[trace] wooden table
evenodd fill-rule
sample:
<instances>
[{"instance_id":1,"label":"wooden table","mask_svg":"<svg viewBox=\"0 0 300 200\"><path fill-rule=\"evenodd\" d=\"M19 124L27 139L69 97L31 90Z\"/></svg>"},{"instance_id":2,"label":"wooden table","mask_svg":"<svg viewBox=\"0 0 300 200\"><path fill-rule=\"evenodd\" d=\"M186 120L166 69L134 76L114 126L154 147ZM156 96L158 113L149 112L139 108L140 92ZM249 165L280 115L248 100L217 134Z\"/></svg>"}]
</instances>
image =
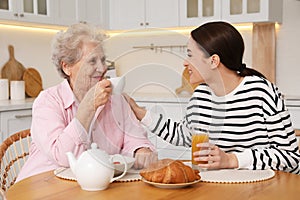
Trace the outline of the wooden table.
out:
<instances>
[{"instance_id":1,"label":"wooden table","mask_svg":"<svg viewBox=\"0 0 300 200\"><path fill-rule=\"evenodd\" d=\"M222 183L210 183L200 182L190 187L179 189L163 189L152 186L140 181L117 183L112 183L107 190L92 192L81 190L80 186L74 181L60 179L53 175L53 171L49 171L23 180L13 185L6 193L8 200L29 199L27 200L42 199L44 200L53 199L57 200L62 199L66 200L70 199L74 200L79 199L104 199L123 200L121 199L132 200L139 199L143 200L152 199L168 199L172 200L183 199L188 200L192 199L209 200L215 200L219 199L224 200L243 200L252 199L267 200L286 199L290 200L295 199L299 199L300 191L300 175L298 175L282 172L276 172L276 176L271 179L259 182L251 183L230 184Z\"/></svg>"}]
</instances>

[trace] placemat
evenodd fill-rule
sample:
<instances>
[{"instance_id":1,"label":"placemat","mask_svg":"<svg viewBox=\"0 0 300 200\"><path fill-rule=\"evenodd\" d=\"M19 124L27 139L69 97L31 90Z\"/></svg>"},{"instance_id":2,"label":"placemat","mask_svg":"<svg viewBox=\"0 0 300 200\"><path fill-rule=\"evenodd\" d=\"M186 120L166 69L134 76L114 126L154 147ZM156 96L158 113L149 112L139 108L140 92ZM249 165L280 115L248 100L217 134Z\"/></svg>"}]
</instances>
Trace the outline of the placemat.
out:
<instances>
[{"instance_id":1,"label":"placemat","mask_svg":"<svg viewBox=\"0 0 300 200\"><path fill-rule=\"evenodd\" d=\"M225 183L247 183L261 181L269 179L275 176L275 172L274 171L270 169L264 170L257 170L237 169L225 169L221 170L205 170L200 172L201 180L204 182Z\"/></svg>"},{"instance_id":2,"label":"placemat","mask_svg":"<svg viewBox=\"0 0 300 200\"><path fill-rule=\"evenodd\" d=\"M61 167L54 170L55 177L56 176L60 178L73 181L77 181L76 178L76 177L73 173L70 168L67 168ZM141 180L141 176L139 174L139 170L130 169L126 174L126 175L119 179L114 182L128 182L137 181Z\"/></svg>"}]
</instances>

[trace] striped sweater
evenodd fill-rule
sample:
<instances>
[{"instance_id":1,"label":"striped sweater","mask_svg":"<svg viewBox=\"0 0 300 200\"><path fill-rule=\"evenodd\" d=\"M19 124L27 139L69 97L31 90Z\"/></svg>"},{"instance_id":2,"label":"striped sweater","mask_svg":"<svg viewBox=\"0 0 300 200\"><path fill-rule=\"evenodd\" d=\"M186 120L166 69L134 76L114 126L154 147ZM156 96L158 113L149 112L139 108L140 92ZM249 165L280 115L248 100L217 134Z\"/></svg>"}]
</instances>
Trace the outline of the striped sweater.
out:
<instances>
[{"instance_id":1,"label":"striped sweater","mask_svg":"<svg viewBox=\"0 0 300 200\"><path fill-rule=\"evenodd\" d=\"M287 110L282 96L275 85L264 79L256 76L247 76L235 90L225 96L221 97L215 96L208 86L204 84L199 85L195 90L188 104L184 118L179 122L175 122L167 118L164 114L147 112L146 115L142 121L151 131L161 137L168 142L178 146L191 147L191 127L195 127L199 130L209 132L210 137L210 141L227 153L233 153L237 156L239 164L239 168L256 169L265 169L270 168L276 170L280 170L300 174L300 156L296 138L292 125L289 113Z\"/></svg>"}]
</instances>

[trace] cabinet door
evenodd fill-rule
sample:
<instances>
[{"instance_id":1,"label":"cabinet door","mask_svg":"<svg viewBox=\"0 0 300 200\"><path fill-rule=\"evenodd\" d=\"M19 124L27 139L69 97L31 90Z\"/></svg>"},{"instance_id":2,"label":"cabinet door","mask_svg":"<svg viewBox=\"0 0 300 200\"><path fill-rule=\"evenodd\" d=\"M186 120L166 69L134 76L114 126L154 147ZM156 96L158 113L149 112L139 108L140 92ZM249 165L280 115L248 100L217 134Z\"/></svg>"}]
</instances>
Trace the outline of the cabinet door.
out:
<instances>
[{"instance_id":1,"label":"cabinet door","mask_svg":"<svg viewBox=\"0 0 300 200\"><path fill-rule=\"evenodd\" d=\"M94 25L99 26L103 29L108 27L108 3L110 3L106 0L78 0L78 16L79 22L94 24Z\"/></svg>"},{"instance_id":2,"label":"cabinet door","mask_svg":"<svg viewBox=\"0 0 300 200\"><path fill-rule=\"evenodd\" d=\"M54 22L54 6L53 0L21 0L17 1L18 8L18 12L14 14L18 16L18 20L28 22L42 23L46 23L53 24Z\"/></svg>"},{"instance_id":3,"label":"cabinet door","mask_svg":"<svg viewBox=\"0 0 300 200\"><path fill-rule=\"evenodd\" d=\"M78 1L79 0L56 0L55 3L55 24L59 25L63 25L68 26L72 24L79 22L77 9Z\"/></svg>"},{"instance_id":4,"label":"cabinet door","mask_svg":"<svg viewBox=\"0 0 300 200\"><path fill-rule=\"evenodd\" d=\"M221 18L221 8L220 6L221 4L219 0L180 0L180 6L179 10L180 14L180 23L179 21L180 26L198 26L206 22L216 20L220 20Z\"/></svg>"},{"instance_id":5,"label":"cabinet door","mask_svg":"<svg viewBox=\"0 0 300 200\"><path fill-rule=\"evenodd\" d=\"M1 125L0 123L1 131L1 136L2 141L8 137L10 135L16 132L21 130L28 129L31 127L32 114L31 109L25 109L27 110L8 111L2 112L0 113Z\"/></svg>"},{"instance_id":6,"label":"cabinet door","mask_svg":"<svg viewBox=\"0 0 300 200\"><path fill-rule=\"evenodd\" d=\"M17 9L17 5L16 3L18 2L11 0L0 0L0 18L3 19L7 19L12 20L17 19L17 16L13 15L18 12Z\"/></svg>"},{"instance_id":7,"label":"cabinet door","mask_svg":"<svg viewBox=\"0 0 300 200\"><path fill-rule=\"evenodd\" d=\"M156 28L156 27L160 28L171 27L177 27L179 24L179 4L178 0L147 0L145 1L146 3L145 8L146 12L145 23L146 27L151 27Z\"/></svg>"},{"instance_id":8,"label":"cabinet door","mask_svg":"<svg viewBox=\"0 0 300 200\"><path fill-rule=\"evenodd\" d=\"M255 22L277 22L282 23L282 8L283 4L282 0L271 0L273 1L267 0L227 0L222 2L222 19L226 20L232 23Z\"/></svg>"},{"instance_id":9,"label":"cabinet door","mask_svg":"<svg viewBox=\"0 0 300 200\"><path fill-rule=\"evenodd\" d=\"M110 29L120 30L125 29L140 29L138 28L144 27L145 19L145 1L143 0L110 0L109 3L109 21L110 19L109 25Z\"/></svg>"}]
</instances>

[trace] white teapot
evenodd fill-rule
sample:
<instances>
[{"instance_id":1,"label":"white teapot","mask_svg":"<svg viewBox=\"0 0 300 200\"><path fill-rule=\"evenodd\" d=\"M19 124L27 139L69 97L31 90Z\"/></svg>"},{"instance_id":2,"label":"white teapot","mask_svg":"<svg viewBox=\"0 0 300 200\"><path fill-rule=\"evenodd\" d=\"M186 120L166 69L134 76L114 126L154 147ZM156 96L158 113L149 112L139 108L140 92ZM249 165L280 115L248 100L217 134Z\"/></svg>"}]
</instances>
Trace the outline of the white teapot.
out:
<instances>
[{"instance_id":1,"label":"white teapot","mask_svg":"<svg viewBox=\"0 0 300 200\"><path fill-rule=\"evenodd\" d=\"M121 154L116 154L110 157L106 152L101 150L97 148L97 144L92 142L91 148L81 154L77 160L76 159L72 152L67 152L67 156L69 161L70 167L72 171L76 177L77 181L83 190L93 191L102 190L106 189L109 185L112 182L123 177L127 171L127 166L125 158ZM114 171L113 158L119 156L124 163L125 168L123 173L117 177L113 177L114 175Z\"/></svg>"}]
</instances>

